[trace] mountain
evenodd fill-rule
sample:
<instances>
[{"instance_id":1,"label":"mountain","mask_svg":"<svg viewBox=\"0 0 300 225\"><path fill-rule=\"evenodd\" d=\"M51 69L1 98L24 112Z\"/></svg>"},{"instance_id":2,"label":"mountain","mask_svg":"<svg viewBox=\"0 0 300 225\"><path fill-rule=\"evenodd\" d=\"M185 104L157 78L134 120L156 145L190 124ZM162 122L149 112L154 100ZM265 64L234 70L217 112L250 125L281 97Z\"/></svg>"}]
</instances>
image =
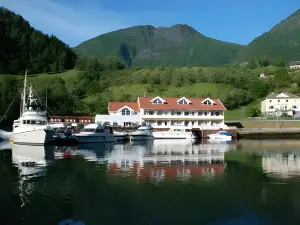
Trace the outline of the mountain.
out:
<instances>
[{"instance_id":1,"label":"mountain","mask_svg":"<svg viewBox=\"0 0 300 225\"><path fill-rule=\"evenodd\" d=\"M286 61L287 63L291 61L300 61L300 10L297 11L281 22L275 26L269 31L265 33L248 44L248 46L242 50L238 56L237 61L243 62L251 57L257 57L266 55L272 57L278 57Z\"/></svg>"},{"instance_id":2,"label":"mountain","mask_svg":"<svg viewBox=\"0 0 300 225\"><path fill-rule=\"evenodd\" d=\"M171 27L155 27L150 25L142 26L136 26L119 30L98 36L82 43L74 49L77 54L85 56L97 56L99 57L113 55L120 56L127 63L129 67L133 66L154 65L152 66L161 65L177 66L194 65L212 65L216 66L226 64L231 62L235 59L237 54L243 46L236 44L221 41L210 38L203 35L191 27L187 25L178 24Z\"/></svg>"},{"instance_id":3,"label":"mountain","mask_svg":"<svg viewBox=\"0 0 300 225\"><path fill-rule=\"evenodd\" d=\"M0 8L0 74L8 73L13 74L23 74L27 68L29 73L56 72L71 69L74 67L77 56L67 45L54 36L48 36L39 31L38 31L31 27L29 23L20 16L5 8L1 7Z\"/></svg>"}]
</instances>

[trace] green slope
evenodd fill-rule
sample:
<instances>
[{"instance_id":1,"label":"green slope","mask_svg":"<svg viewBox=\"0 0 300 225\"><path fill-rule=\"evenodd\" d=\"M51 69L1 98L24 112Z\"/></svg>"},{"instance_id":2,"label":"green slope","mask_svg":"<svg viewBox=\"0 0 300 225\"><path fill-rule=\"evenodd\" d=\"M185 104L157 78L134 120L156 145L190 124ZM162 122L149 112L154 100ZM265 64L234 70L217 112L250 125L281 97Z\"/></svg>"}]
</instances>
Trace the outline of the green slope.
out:
<instances>
[{"instance_id":1,"label":"green slope","mask_svg":"<svg viewBox=\"0 0 300 225\"><path fill-rule=\"evenodd\" d=\"M300 60L300 9L293 14L281 22L270 30L259 37L255 39L245 48L241 51L238 57L238 61L242 62L246 60L250 57L255 57L267 55L272 57L284 59L287 63L291 61L296 61Z\"/></svg>"},{"instance_id":2,"label":"green slope","mask_svg":"<svg viewBox=\"0 0 300 225\"><path fill-rule=\"evenodd\" d=\"M170 27L154 27L149 25L145 26L137 26L108 33L86 41L75 48L75 50L79 55L90 56L104 56L115 55L120 57L127 62L128 66L163 65L175 66L196 65L221 65L229 63L234 59L241 48L241 45L224 42L207 37L201 34L191 27L187 25L179 25L181 24Z\"/></svg>"}]
</instances>

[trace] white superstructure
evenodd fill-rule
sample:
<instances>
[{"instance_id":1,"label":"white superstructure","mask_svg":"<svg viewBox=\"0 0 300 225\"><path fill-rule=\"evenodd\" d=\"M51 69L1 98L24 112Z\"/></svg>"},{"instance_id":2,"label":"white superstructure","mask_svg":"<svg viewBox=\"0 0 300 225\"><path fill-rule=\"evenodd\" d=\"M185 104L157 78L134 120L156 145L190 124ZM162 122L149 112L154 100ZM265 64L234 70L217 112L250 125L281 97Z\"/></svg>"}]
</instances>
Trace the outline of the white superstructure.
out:
<instances>
[{"instance_id":1,"label":"white superstructure","mask_svg":"<svg viewBox=\"0 0 300 225\"><path fill-rule=\"evenodd\" d=\"M22 96L22 100L23 100L19 119L14 121L13 128L12 138L14 143L19 144L42 145L50 143L54 140L53 138L54 132L48 124L47 119L46 111L42 111L39 106L39 104L33 93L31 85L29 88L29 92L28 99L26 99L26 91L28 87L27 84L26 76L25 74L24 87L24 92Z\"/></svg>"},{"instance_id":2,"label":"white superstructure","mask_svg":"<svg viewBox=\"0 0 300 225\"><path fill-rule=\"evenodd\" d=\"M130 134L130 137L132 141L139 140L150 140L154 139L152 132L152 127L147 125L148 126L142 126L140 127L135 131Z\"/></svg>"},{"instance_id":3,"label":"white superstructure","mask_svg":"<svg viewBox=\"0 0 300 225\"><path fill-rule=\"evenodd\" d=\"M74 136L78 141L80 143L96 143L107 142L111 142L115 141L115 139L113 133L105 126L98 124L89 124L83 128L80 133L76 134L74 134Z\"/></svg>"},{"instance_id":4,"label":"white superstructure","mask_svg":"<svg viewBox=\"0 0 300 225\"><path fill-rule=\"evenodd\" d=\"M155 139L195 139L197 138L193 133L191 130L191 128L189 129L185 128L187 127L179 126L175 126L166 131L161 131L153 132L153 135Z\"/></svg>"}]
</instances>

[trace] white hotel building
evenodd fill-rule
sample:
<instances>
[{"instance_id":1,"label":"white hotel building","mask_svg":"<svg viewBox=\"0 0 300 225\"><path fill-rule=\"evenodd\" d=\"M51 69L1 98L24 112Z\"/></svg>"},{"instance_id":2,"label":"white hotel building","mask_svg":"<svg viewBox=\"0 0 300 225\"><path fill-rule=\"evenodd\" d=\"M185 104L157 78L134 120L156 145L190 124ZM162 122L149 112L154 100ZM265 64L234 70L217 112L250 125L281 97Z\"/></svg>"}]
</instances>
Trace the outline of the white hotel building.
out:
<instances>
[{"instance_id":1,"label":"white hotel building","mask_svg":"<svg viewBox=\"0 0 300 225\"><path fill-rule=\"evenodd\" d=\"M224 112L226 109L219 99L188 98L184 97L180 98L175 98L149 97L143 96L145 97L138 97L137 102L109 102L108 107L109 115L97 115L95 119L95 123L104 123L112 125L127 126L134 124L140 125L144 123L151 125L154 128L169 128L175 125L180 125L188 127L203 128L209 127L214 128L226 127L224 123Z\"/></svg>"}]
</instances>

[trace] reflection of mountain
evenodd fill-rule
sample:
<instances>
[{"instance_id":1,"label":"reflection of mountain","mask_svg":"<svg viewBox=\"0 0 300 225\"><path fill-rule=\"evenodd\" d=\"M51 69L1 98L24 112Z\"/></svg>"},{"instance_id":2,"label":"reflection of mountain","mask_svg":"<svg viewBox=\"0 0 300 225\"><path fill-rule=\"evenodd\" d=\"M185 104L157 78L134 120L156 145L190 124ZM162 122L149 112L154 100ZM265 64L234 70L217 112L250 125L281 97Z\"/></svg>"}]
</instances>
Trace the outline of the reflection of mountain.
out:
<instances>
[{"instance_id":1,"label":"reflection of mountain","mask_svg":"<svg viewBox=\"0 0 300 225\"><path fill-rule=\"evenodd\" d=\"M298 153L279 153L263 154L262 159L262 166L266 173L271 173L272 176L273 175L286 178L290 176L296 175L300 175L300 152L296 152Z\"/></svg>"}]
</instances>

